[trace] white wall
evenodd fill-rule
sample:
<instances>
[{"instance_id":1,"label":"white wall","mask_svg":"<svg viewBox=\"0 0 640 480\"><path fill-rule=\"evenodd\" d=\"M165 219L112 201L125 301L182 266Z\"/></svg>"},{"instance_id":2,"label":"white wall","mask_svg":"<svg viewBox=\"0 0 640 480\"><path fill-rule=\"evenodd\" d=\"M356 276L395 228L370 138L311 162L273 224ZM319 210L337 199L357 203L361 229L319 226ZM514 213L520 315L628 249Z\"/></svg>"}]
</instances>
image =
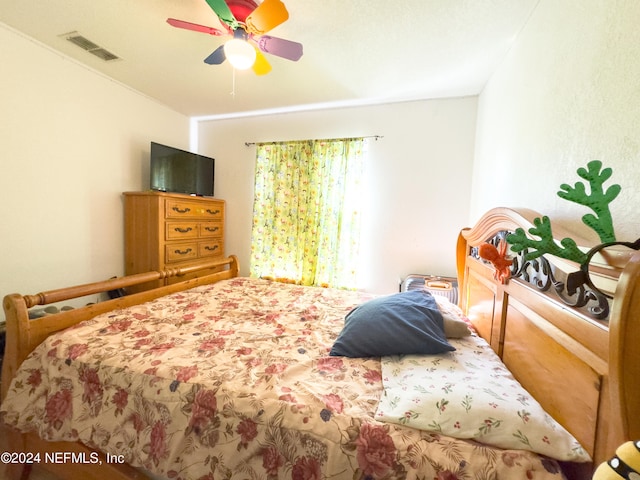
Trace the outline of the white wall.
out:
<instances>
[{"instance_id":1,"label":"white wall","mask_svg":"<svg viewBox=\"0 0 640 480\"><path fill-rule=\"evenodd\" d=\"M148 165L149 141L154 140L187 147L189 139L189 119L54 52L0 24L0 106L0 144L2 151L0 158L0 296L15 292L29 293L122 275L124 270L122 191L148 189Z\"/></svg>"},{"instance_id":2,"label":"white wall","mask_svg":"<svg viewBox=\"0 0 640 480\"><path fill-rule=\"evenodd\" d=\"M455 242L460 228L467 225L468 218L477 98L467 98L421 101L385 105L204 121L199 122L199 153L216 157L216 196L227 200L226 237L226 250L239 256L242 272L245 276L249 269L255 147L245 147L245 142L273 141L379 135L384 138L369 141L369 154L366 164L368 209L364 213L361 287L372 292L387 293L397 291L399 279L411 273L436 273L442 275L455 275Z\"/></svg>"},{"instance_id":3,"label":"white wall","mask_svg":"<svg viewBox=\"0 0 640 480\"><path fill-rule=\"evenodd\" d=\"M481 94L478 109L478 127L471 207L473 220L490 208L496 206L525 206L557 219L571 219L579 229L584 228L579 218L589 210L558 198L556 193L562 183L572 184L579 180L575 170L596 158L613 168L613 176L607 184L619 183L623 191L611 205L617 236L619 240L633 240L640 236L640 132L640 28L640 3L636 0L603 1L599 0L542 0L506 59Z\"/></svg>"}]
</instances>

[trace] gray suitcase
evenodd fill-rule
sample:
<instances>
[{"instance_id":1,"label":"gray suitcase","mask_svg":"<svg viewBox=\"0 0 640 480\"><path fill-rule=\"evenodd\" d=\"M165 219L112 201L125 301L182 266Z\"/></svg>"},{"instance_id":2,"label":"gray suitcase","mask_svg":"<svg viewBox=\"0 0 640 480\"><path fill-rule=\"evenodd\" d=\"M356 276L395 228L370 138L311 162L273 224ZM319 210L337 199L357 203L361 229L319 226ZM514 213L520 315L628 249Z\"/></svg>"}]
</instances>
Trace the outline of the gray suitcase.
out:
<instances>
[{"instance_id":1,"label":"gray suitcase","mask_svg":"<svg viewBox=\"0 0 640 480\"><path fill-rule=\"evenodd\" d=\"M433 295L438 295L447 298L452 304L458 304L458 283L456 278L452 277L446 277L430 275L412 274L406 277L402 282L400 286L400 291L403 292L418 289L424 289L428 291Z\"/></svg>"}]
</instances>

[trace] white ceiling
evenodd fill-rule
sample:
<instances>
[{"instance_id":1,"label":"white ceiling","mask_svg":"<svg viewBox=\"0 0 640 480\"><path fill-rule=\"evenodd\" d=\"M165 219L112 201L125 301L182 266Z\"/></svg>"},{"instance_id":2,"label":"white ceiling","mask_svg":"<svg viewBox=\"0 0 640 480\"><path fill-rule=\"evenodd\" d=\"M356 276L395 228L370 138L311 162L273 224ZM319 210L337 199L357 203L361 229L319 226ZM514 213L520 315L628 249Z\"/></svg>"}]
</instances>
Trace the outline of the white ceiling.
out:
<instances>
[{"instance_id":1,"label":"white ceiling","mask_svg":"<svg viewBox=\"0 0 640 480\"><path fill-rule=\"evenodd\" d=\"M14 29L188 116L225 116L249 112L366 104L478 94L540 0L284 0L290 19L271 31L270 35L300 42L304 47L304 56L296 63L266 54L273 69L267 76L257 76L250 70L234 73L228 62L218 66L207 65L202 61L223 42L224 38L173 28L165 22L170 17L215 27L221 24L204 0L0 0L0 21ZM119 56L120 60L104 62L59 36L75 30L102 47Z\"/></svg>"}]
</instances>

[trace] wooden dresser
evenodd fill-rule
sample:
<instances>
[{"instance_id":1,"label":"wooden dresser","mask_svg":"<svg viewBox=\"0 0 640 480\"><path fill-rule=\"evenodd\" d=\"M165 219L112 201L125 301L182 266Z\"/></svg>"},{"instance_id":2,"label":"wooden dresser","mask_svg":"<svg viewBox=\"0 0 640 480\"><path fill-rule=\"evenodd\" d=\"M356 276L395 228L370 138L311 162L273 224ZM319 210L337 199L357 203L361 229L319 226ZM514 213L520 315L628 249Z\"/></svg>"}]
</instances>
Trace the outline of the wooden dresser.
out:
<instances>
[{"instance_id":1,"label":"wooden dresser","mask_svg":"<svg viewBox=\"0 0 640 480\"><path fill-rule=\"evenodd\" d=\"M124 192L125 224L125 274L132 274L168 268L186 266L208 258L224 255L224 232L225 202L219 199L150 191L144 192ZM131 292L162 286L162 281L150 283ZM184 280L184 276L173 281Z\"/></svg>"}]
</instances>

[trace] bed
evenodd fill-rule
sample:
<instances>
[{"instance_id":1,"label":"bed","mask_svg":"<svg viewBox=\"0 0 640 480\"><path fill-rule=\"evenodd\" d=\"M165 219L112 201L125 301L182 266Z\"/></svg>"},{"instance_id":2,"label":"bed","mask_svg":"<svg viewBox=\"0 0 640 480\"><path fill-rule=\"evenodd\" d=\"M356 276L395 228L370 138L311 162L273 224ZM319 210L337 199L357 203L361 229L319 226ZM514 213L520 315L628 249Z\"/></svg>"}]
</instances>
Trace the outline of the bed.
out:
<instances>
[{"instance_id":1,"label":"bed","mask_svg":"<svg viewBox=\"0 0 640 480\"><path fill-rule=\"evenodd\" d=\"M473 228L461 230L456 249L460 295L459 306L435 299L442 316L469 323L471 333L444 340L456 350L420 355L408 354L358 357L331 355L348 313L380 299L366 293L282 284L266 280L239 277L236 257L192 267L136 275L33 295L5 296L7 342L2 375L2 413L12 451L3 461L8 478L24 478L34 463L65 478L128 479L141 478L209 479L218 478L358 478L517 479L588 478L594 466L612 455L619 443L640 437L639 355L635 349L640 342L638 278L640 255L633 251L592 261L591 277L601 290L613 294L612 302L579 288L580 301L563 291L562 273L576 268L564 261L514 262L509 280L496 276L496 268L477 254L480 244L497 244L507 232L530 227L536 212L500 208L489 211ZM167 286L29 320L28 309L165 278ZM508 429L500 412L513 405L521 426ZM470 422L472 433L456 437ZM456 363L471 369L456 374ZM487 394L484 410L475 408ZM463 384L477 390L456 390Z\"/></svg>"}]
</instances>

